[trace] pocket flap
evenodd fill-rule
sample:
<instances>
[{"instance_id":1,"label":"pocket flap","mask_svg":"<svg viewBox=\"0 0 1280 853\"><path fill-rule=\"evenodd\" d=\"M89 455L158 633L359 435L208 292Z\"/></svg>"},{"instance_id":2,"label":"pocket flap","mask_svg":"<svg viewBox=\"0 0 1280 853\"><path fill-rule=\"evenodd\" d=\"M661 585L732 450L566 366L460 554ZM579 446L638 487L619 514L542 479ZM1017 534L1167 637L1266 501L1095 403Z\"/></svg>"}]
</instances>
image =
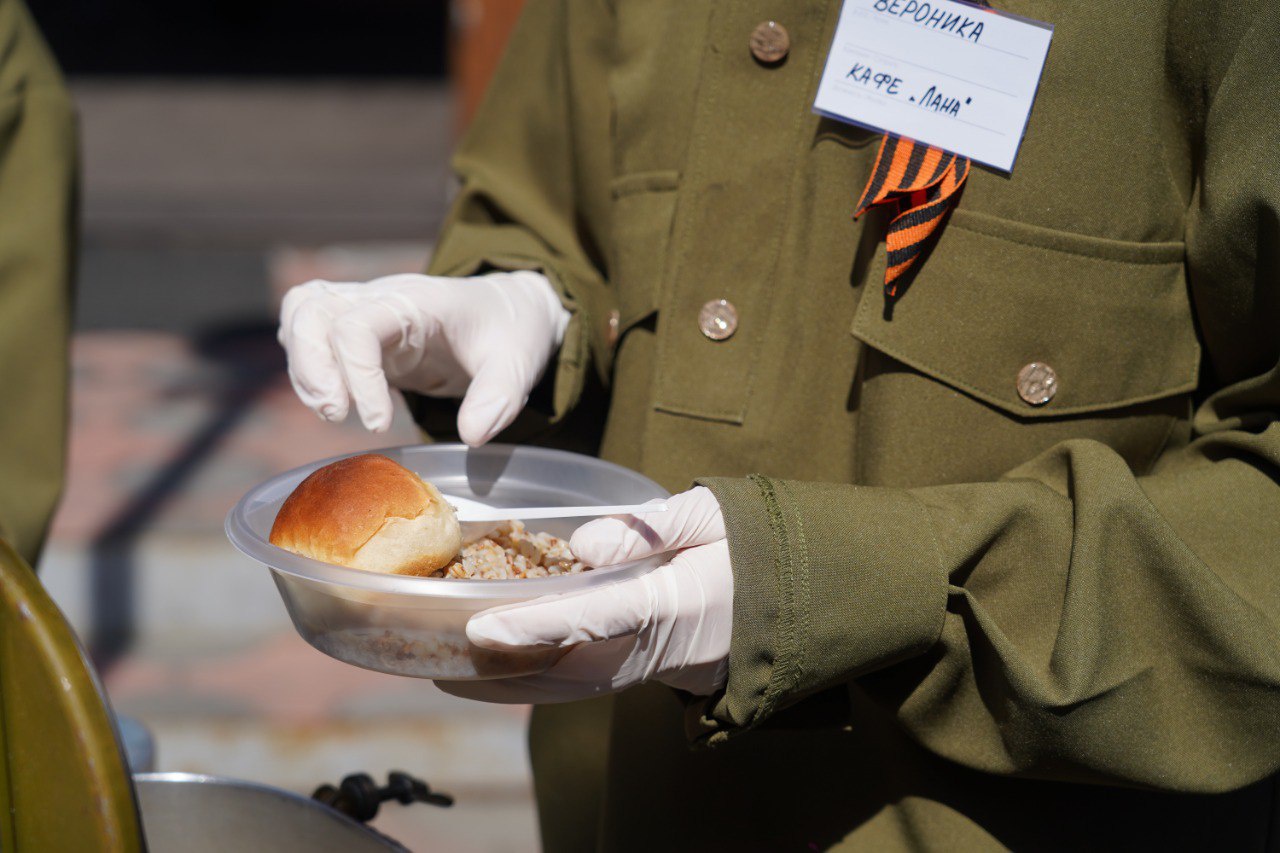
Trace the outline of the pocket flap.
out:
<instances>
[{"instance_id":1,"label":"pocket flap","mask_svg":"<svg viewBox=\"0 0 1280 853\"><path fill-rule=\"evenodd\" d=\"M610 191L614 200L613 257L611 276L617 289L620 328L623 332L634 324L657 310L659 286L665 263L679 181L678 172L662 171L624 176L613 181Z\"/></svg>"},{"instance_id":2,"label":"pocket flap","mask_svg":"<svg viewBox=\"0 0 1280 853\"><path fill-rule=\"evenodd\" d=\"M875 259L853 323L853 335L887 355L966 394L1021 417L1048 417L1105 410L1191 391L1196 387L1200 353L1186 288L1182 243L1131 243L1067 234L957 209L911 286L887 309L883 291L884 247ZM1031 362L1049 366L1057 378L1056 388L1050 400L1037 406L1019 393L1019 374Z\"/></svg>"}]
</instances>

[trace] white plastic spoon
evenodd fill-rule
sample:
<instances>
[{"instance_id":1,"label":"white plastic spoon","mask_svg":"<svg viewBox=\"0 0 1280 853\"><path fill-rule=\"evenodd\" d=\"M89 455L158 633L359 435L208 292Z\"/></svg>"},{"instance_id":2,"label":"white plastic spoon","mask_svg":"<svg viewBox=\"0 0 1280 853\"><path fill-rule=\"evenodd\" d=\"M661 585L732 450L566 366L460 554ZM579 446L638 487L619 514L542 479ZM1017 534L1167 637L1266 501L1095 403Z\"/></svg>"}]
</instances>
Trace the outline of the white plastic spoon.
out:
<instances>
[{"instance_id":1,"label":"white plastic spoon","mask_svg":"<svg viewBox=\"0 0 1280 853\"><path fill-rule=\"evenodd\" d=\"M489 534L498 523L513 519L534 519L590 517L629 514L636 515L667 511L668 505L664 502L627 505L600 505L557 507L495 507L476 500L445 494L445 498L455 508L457 518L462 528L464 542L470 543Z\"/></svg>"}]
</instances>

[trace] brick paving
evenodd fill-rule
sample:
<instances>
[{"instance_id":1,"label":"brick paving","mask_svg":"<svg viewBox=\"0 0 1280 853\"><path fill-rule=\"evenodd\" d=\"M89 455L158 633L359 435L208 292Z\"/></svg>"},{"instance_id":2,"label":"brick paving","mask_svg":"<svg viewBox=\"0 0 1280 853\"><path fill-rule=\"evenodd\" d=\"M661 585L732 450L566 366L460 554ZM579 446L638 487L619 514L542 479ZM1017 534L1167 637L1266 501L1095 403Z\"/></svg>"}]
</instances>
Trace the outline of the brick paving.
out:
<instances>
[{"instance_id":1,"label":"brick paving","mask_svg":"<svg viewBox=\"0 0 1280 853\"><path fill-rule=\"evenodd\" d=\"M77 334L73 343L73 422L69 451L69 478L52 533L58 541L86 541L107 527L126 501L189 452L192 438L211 432L210 446L148 524L148 532L218 530L227 510L249 485L281 471L327 456L418 441L417 431L401 408L390 431L378 436L365 431L354 418L338 426L321 421L293 396L271 328L262 326L224 341L218 354L201 353L193 340L162 332L104 331Z\"/></svg>"},{"instance_id":2,"label":"brick paving","mask_svg":"<svg viewBox=\"0 0 1280 853\"><path fill-rule=\"evenodd\" d=\"M144 520L130 549L133 591L133 640L126 653L104 670L104 684L117 710L144 721L156 734L160 769L208 773L275 784L304 793L351 772L405 769L458 796L461 806L449 812L389 805L377 825L414 849L475 851L530 850L536 846L523 737L526 708L476 705L443 694L428 682L386 676L336 662L313 650L293 632L265 570L235 552L220 532L224 514L248 486L274 473L327 456L416 441L416 430L401 408L389 433L371 436L353 420L338 426L320 421L293 397L273 339L254 333L235 344L236 360L213 358L189 339L158 332L82 332L73 343L73 422L68 483L41 571L46 582L85 637L94 634L93 578L95 542L129 515L128 508L191 453L192 442L213 430L219 434ZM228 407L243 411L228 419Z\"/></svg>"}]
</instances>

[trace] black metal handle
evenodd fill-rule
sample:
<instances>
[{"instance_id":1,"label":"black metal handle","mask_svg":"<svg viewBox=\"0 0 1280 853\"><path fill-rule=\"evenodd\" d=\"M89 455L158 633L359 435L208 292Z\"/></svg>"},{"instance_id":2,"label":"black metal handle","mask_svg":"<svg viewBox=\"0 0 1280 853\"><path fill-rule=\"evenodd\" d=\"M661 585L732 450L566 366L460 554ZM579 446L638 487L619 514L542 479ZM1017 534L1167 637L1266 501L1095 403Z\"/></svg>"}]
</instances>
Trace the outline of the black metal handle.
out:
<instances>
[{"instance_id":1,"label":"black metal handle","mask_svg":"<svg viewBox=\"0 0 1280 853\"><path fill-rule=\"evenodd\" d=\"M373 778L364 772L345 776L337 787L328 784L322 785L312 794L312 798L364 824L375 817L382 803L393 799L405 805L420 802L445 807L453 805L453 796L432 790L426 783L402 771L390 771L387 786L379 787Z\"/></svg>"}]
</instances>

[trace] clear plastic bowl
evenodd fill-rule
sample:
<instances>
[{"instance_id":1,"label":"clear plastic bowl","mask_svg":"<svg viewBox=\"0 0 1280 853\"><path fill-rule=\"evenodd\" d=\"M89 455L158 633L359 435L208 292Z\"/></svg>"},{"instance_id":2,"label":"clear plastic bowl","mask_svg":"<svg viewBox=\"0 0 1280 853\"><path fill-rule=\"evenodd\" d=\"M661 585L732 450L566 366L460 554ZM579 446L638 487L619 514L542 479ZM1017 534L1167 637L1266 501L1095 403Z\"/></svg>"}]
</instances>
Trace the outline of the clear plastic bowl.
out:
<instances>
[{"instance_id":1,"label":"clear plastic bowl","mask_svg":"<svg viewBox=\"0 0 1280 853\"><path fill-rule=\"evenodd\" d=\"M556 651L527 653L491 652L469 644L464 625L475 612L548 594L582 590L638 576L660 564L658 557L572 575L506 580L425 578L376 573L332 565L286 551L269 543L269 532L282 502L307 475L342 456L300 467L267 480L249 491L227 515L226 533L237 549L269 567L296 629L315 648L339 660L365 668L403 676L460 680L473 680L533 674L545 670L562 654ZM456 444L406 446L373 451L393 459L436 485L444 494L477 499L495 506L559 506L636 503L669 496L658 484L629 469L591 457L543 448L501 445L472 448ZM583 518L529 521L529 528L567 538Z\"/></svg>"}]
</instances>

